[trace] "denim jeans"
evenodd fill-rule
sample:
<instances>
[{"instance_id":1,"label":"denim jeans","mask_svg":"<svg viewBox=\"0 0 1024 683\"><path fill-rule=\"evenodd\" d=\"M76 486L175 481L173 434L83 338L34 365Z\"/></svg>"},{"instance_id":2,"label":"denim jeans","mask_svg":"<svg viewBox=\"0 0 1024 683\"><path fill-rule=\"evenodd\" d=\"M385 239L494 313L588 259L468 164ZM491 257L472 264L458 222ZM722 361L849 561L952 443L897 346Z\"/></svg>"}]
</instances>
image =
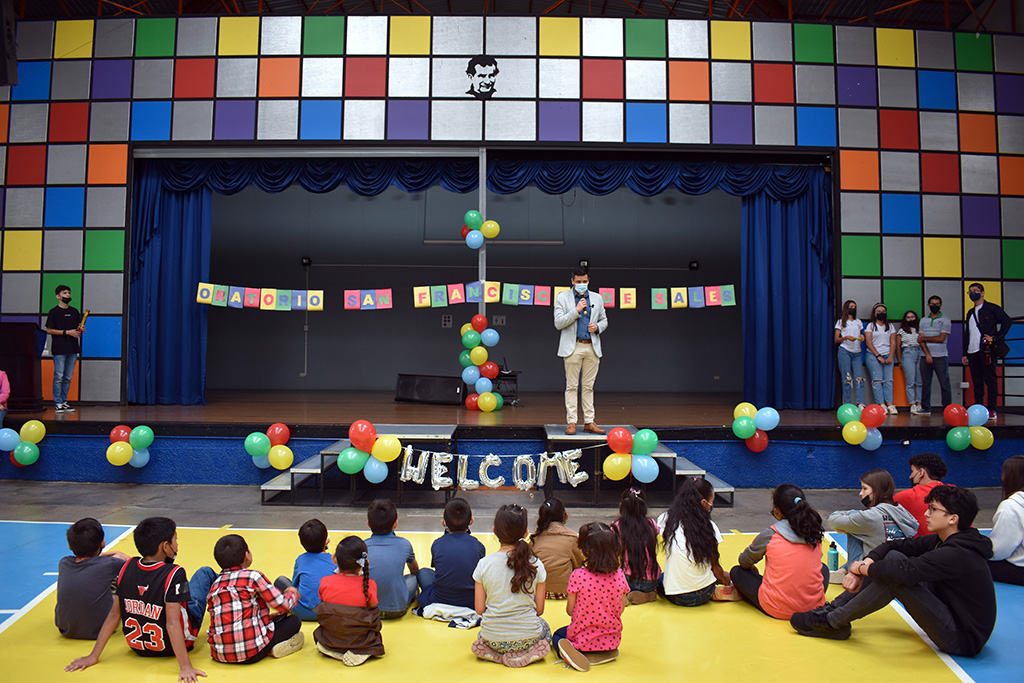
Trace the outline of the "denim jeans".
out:
<instances>
[{"instance_id":1,"label":"denim jeans","mask_svg":"<svg viewBox=\"0 0 1024 683\"><path fill-rule=\"evenodd\" d=\"M920 403L922 398L921 385L920 360L922 355L919 347L907 347L902 349L902 366L905 379L906 393L907 399L910 404Z\"/></svg>"},{"instance_id":2,"label":"denim jeans","mask_svg":"<svg viewBox=\"0 0 1024 683\"><path fill-rule=\"evenodd\" d=\"M55 405L60 405L66 402L72 379L77 358L76 354L53 355L54 370L53 379L53 397Z\"/></svg>"},{"instance_id":3,"label":"denim jeans","mask_svg":"<svg viewBox=\"0 0 1024 683\"><path fill-rule=\"evenodd\" d=\"M189 581L189 588L190 598L186 607L189 617L190 624L194 630L198 630L204 618L207 606L207 598L211 587L218 575L213 569L207 566L198 568Z\"/></svg>"},{"instance_id":4,"label":"denim jeans","mask_svg":"<svg viewBox=\"0 0 1024 683\"><path fill-rule=\"evenodd\" d=\"M926 358L922 358L919 364L922 382L922 393L921 398L922 410L931 411L932 381L933 372L939 381L942 408L952 403L950 380L948 373L948 357L942 357L932 356L932 363L927 363Z\"/></svg>"},{"instance_id":5,"label":"denim jeans","mask_svg":"<svg viewBox=\"0 0 1024 683\"><path fill-rule=\"evenodd\" d=\"M630 575L626 575L627 582L631 591L648 592L652 592L657 589L659 581L658 579L635 579Z\"/></svg>"},{"instance_id":6,"label":"denim jeans","mask_svg":"<svg viewBox=\"0 0 1024 683\"><path fill-rule=\"evenodd\" d=\"M861 353L853 353L840 346L838 350L838 363L842 384L843 403L863 403L864 388L863 383L863 365L861 361ZM856 401L852 401L854 385L856 389Z\"/></svg>"},{"instance_id":7,"label":"denim jeans","mask_svg":"<svg viewBox=\"0 0 1024 683\"><path fill-rule=\"evenodd\" d=\"M883 364L873 355L866 355L866 365L871 378L872 388L872 393L876 404L883 405L892 403L893 399L893 363Z\"/></svg>"},{"instance_id":8,"label":"denim jeans","mask_svg":"<svg viewBox=\"0 0 1024 683\"><path fill-rule=\"evenodd\" d=\"M842 565L842 569L849 571L850 567L854 562L862 559L866 555L863 543L857 536L847 533L847 562Z\"/></svg>"},{"instance_id":9,"label":"denim jeans","mask_svg":"<svg viewBox=\"0 0 1024 683\"><path fill-rule=\"evenodd\" d=\"M691 592L671 595L664 594L666 599L676 605L690 607L703 605L711 600L715 590L716 584L712 583L705 587ZM659 585L659 592L663 592L663 585Z\"/></svg>"}]
</instances>

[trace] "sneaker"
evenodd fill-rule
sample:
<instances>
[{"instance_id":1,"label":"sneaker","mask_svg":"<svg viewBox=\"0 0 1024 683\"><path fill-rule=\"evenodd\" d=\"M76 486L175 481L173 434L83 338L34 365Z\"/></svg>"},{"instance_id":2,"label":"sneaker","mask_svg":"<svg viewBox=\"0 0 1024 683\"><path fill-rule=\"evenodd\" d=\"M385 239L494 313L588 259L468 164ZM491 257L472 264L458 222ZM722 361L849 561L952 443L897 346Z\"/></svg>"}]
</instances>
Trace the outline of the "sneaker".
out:
<instances>
[{"instance_id":1,"label":"sneaker","mask_svg":"<svg viewBox=\"0 0 1024 683\"><path fill-rule=\"evenodd\" d=\"M830 572L829 584L842 584L847 574L844 570L834 570Z\"/></svg>"},{"instance_id":2,"label":"sneaker","mask_svg":"<svg viewBox=\"0 0 1024 683\"><path fill-rule=\"evenodd\" d=\"M990 410L989 413L989 420L987 421L993 422L997 420L997 415L996 411Z\"/></svg>"},{"instance_id":3,"label":"sneaker","mask_svg":"<svg viewBox=\"0 0 1024 683\"><path fill-rule=\"evenodd\" d=\"M344 653L341 659L346 666L353 667L358 666L365 662L371 655L365 654L358 654L349 650Z\"/></svg>"},{"instance_id":4,"label":"sneaker","mask_svg":"<svg viewBox=\"0 0 1024 683\"><path fill-rule=\"evenodd\" d=\"M345 653L329 648L318 642L316 644L318 651L322 654L340 661L344 661L344 657Z\"/></svg>"},{"instance_id":5,"label":"sneaker","mask_svg":"<svg viewBox=\"0 0 1024 683\"><path fill-rule=\"evenodd\" d=\"M485 643L482 638L478 638L471 644L471 650L476 657L498 663L503 663L502 655L498 653Z\"/></svg>"},{"instance_id":6,"label":"sneaker","mask_svg":"<svg viewBox=\"0 0 1024 683\"><path fill-rule=\"evenodd\" d=\"M566 664L576 670L584 672L588 671L591 665L590 660L582 653L566 638L562 638L559 642L558 646L558 650L562 660Z\"/></svg>"},{"instance_id":7,"label":"sneaker","mask_svg":"<svg viewBox=\"0 0 1024 683\"><path fill-rule=\"evenodd\" d=\"M930 409L920 408L917 414L923 416L929 416L933 413Z\"/></svg>"},{"instance_id":8,"label":"sneaker","mask_svg":"<svg viewBox=\"0 0 1024 683\"><path fill-rule=\"evenodd\" d=\"M919 405L920 404L913 404L910 409L910 414L913 415L918 415L921 413L921 409Z\"/></svg>"},{"instance_id":9,"label":"sneaker","mask_svg":"<svg viewBox=\"0 0 1024 683\"><path fill-rule=\"evenodd\" d=\"M612 650L602 651L597 651L584 653L589 661L591 666L595 666L611 662L618 658L619 654L619 649L613 649Z\"/></svg>"},{"instance_id":10,"label":"sneaker","mask_svg":"<svg viewBox=\"0 0 1024 683\"><path fill-rule=\"evenodd\" d=\"M65 411L64 404L55 404L54 408L54 412L57 413L62 413Z\"/></svg>"},{"instance_id":11,"label":"sneaker","mask_svg":"<svg viewBox=\"0 0 1024 683\"><path fill-rule=\"evenodd\" d=\"M865 407L865 404L861 403L860 402L857 406L859 410L863 411Z\"/></svg>"},{"instance_id":12,"label":"sneaker","mask_svg":"<svg viewBox=\"0 0 1024 683\"><path fill-rule=\"evenodd\" d=\"M711 600L720 601L741 601L743 598L742 594L731 585L729 586L719 585L715 587L715 589Z\"/></svg>"},{"instance_id":13,"label":"sneaker","mask_svg":"<svg viewBox=\"0 0 1024 683\"><path fill-rule=\"evenodd\" d=\"M275 658L282 658L295 653L301 650L305 640L303 632L300 631L286 641L280 642L274 646L271 652L271 656Z\"/></svg>"},{"instance_id":14,"label":"sneaker","mask_svg":"<svg viewBox=\"0 0 1024 683\"><path fill-rule=\"evenodd\" d=\"M849 624L841 628L832 627L827 621L827 612L822 607L812 611L793 614L790 619L791 626L801 635L839 640L844 640L849 638L851 634L851 628Z\"/></svg>"},{"instance_id":15,"label":"sneaker","mask_svg":"<svg viewBox=\"0 0 1024 683\"><path fill-rule=\"evenodd\" d=\"M512 668L519 668L524 667L534 662L544 658L550 651L550 642L546 639L541 639L535 645L528 649L523 651L514 651L506 653L502 657L502 663L506 666Z\"/></svg>"},{"instance_id":16,"label":"sneaker","mask_svg":"<svg viewBox=\"0 0 1024 683\"><path fill-rule=\"evenodd\" d=\"M647 592L634 590L627 593L627 600L629 604L636 605L652 602L657 600L657 593L653 591Z\"/></svg>"},{"instance_id":17,"label":"sneaker","mask_svg":"<svg viewBox=\"0 0 1024 683\"><path fill-rule=\"evenodd\" d=\"M72 407L67 403L66 402L62 404L62 408L64 412L75 412L75 408Z\"/></svg>"},{"instance_id":18,"label":"sneaker","mask_svg":"<svg viewBox=\"0 0 1024 683\"><path fill-rule=\"evenodd\" d=\"M898 414L898 410L896 406L893 404L889 404L887 407L888 413L894 415Z\"/></svg>"}]
</instances>

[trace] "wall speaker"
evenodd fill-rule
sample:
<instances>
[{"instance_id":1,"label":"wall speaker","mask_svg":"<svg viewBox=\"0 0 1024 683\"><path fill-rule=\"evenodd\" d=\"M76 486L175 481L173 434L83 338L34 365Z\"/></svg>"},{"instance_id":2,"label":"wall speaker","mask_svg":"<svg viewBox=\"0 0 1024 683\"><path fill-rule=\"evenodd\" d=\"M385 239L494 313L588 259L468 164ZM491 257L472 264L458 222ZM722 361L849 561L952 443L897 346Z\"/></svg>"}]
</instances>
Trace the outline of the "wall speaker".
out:
<instances>
[{"instance_id":1,"label":"wall speaker","mask_svg":"<svg viewBox=\"0 0 1024 683\"><path fill-rule=\"evenodd\" d=\"M461 377L426 375L399 374L397 380L395 402L406 402L457 405L463 403L463 382Z\"/></svg>"}]
</instances>

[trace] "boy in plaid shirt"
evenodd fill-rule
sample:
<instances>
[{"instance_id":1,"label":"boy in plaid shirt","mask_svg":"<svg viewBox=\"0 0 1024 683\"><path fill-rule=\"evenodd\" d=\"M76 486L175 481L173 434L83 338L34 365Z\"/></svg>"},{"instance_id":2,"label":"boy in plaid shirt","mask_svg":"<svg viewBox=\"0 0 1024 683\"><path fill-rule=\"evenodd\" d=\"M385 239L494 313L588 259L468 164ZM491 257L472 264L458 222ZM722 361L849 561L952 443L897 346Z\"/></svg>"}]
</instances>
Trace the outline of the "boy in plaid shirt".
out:
<instances>
[{"instance_id":1,"label":"boy in plaid shirt","mask_svg":"<svg viewBox=\"0 0 1024 683\"><path fill-rule=\"evenodd\" d=\"M304 643L300 617L287 613L298 603L300 595L297 589L289 587L282 593L260 572L249 569L253 559L245 540L240 535L232 534L220 538L215 546L214 556L222 571L211 586L208 598L208 605L211 616L208 640L213 660L229 663L253 663L267 656L284 657L301 649ZM270 606L280 613L271 618Z\"/></svg>"}]
</instances>

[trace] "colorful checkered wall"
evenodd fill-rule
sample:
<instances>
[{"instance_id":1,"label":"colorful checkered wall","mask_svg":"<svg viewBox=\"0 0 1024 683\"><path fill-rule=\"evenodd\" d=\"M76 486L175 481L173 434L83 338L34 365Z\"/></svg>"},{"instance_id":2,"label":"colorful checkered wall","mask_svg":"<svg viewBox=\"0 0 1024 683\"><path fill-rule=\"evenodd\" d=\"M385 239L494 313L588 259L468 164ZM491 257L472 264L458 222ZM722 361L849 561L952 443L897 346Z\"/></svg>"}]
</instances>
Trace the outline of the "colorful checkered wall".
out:
<instances>
[{"instance_id":1,"label":"colorful checkered wall","mask_svg":"<svg viewBox=\"0 0 1024 683\"><path fill-rule=\"evenodd\" d=\"M0 178L4 229L0 238L0 314L5 319L38 319L52 304L57 281L73 286L78 307L92 309L75 399L106 401L121 399L128 167L131 148L181 142L193 146L286 141L299 146L352 143L410 144L657 145L678 149L837 150L842 298L856 298L864 308L883 299L894 313L922 308L925 296L938 292L954 320L963 317L965 283L985 281L991 301L1004 302L1011 314L1024 315L1024 58L1024 37L843 26L715 21L532 17L240 17L234 16L19 23L19 86L0 89ZM467 94L467 59L481 53L497 58L499 69L494 96L482 102Z\"/></svg>"}]
</instances>

